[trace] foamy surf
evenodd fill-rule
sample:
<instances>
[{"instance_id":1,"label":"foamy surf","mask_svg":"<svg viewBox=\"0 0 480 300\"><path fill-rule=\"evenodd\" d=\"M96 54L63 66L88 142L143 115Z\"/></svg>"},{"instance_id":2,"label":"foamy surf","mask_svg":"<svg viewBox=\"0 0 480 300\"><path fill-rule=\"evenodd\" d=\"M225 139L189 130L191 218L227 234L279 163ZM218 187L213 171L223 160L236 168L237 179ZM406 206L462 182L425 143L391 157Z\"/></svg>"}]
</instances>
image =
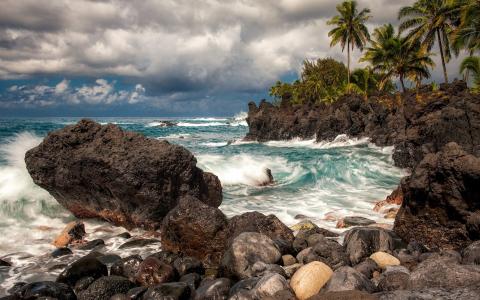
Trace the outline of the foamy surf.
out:
<instances>
[{"instance_id":1,"label":"foamy surf","mask_svg":"<svg viewBox=\"0 0 480 300\"><path fill-rule=\"evenodd\" d=\"M270 141L263 144L273 147L292 148L300 147L304 148L319 149L329 149L336 148L349 147L363 145L368 145L371 141L367 138L351 138L344 134L338 136L332 141L323 141L317 142L315 138L306 140L297 138L289 140L275 141Z\"/></svg>"}]
</instances>

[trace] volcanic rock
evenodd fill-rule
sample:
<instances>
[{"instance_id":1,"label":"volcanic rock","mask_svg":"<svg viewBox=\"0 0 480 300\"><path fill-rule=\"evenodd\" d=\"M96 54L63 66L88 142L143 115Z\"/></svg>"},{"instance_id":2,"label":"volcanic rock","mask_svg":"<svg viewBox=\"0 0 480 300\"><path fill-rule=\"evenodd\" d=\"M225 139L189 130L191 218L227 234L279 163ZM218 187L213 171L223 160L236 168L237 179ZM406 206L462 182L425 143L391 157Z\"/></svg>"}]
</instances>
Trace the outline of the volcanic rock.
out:
<instances>
[{"instance_id":1,"label":"volcanic rock","mask_svg":"<svg viewBox=\"0 0 480 300\"><path fill-rule=\"evenodd\" d=\"M98 279L88 286L88 288L78 294L78 300L109 300L113 296L117 294L123 294L127 293L130 289L134 287L134 284L126 278L118 276L106 276Z\"/></svg>"},{"instance_id":2,"label":"volcanic rock","mask_svg":"<svg viewBox=\"0 0 480 300\"><path fill-rule=\"evenodd\" d=\"M328 292L331 291L360 290L361 291L373 292L375 289L375 287L371 281L361 273L356 270L352 268L347 266L343 266L334 271L332 276L323 289Z\"/></svg>"},{"instance_id":3,"label":"volcanic rock","mask_svg":"<svg viewBox=\"0 0 480 300\"><path fill-rule=\"evenodd\" d=\"M68 223L59 235L58 235L53 242L53 245L58 248L63 248L67 246L72 243L82 241L86 234L85 229L83 222L79 221L73 221Z\"/></svg>"},{"instance_id":4,"label":"volcanic rock","mask_svg":"<svg viewBox=\"0 0 480 300\"><path fill-rule=\"evenodd\" d=\"M159 228L163 217L176 206L180 198L190 194L210 206L218 207L222 199L222 188L216 175L204 172L196 166L196 160L192 154L183 147L171 144L165 140L149 139L138 133L124 131L118 126L111 124L103 126L91 120L82 120L76 124L50 133L40 145L28 151L25 157L26 166L35 183L48 191L63 206L80 218L100 218L118 225L129 227L144 227L150 229Z\"/></svg>"},{"instance_id":5,"label":"volcanic rock","mask_svg":"<svg viewBox=\"0 0 480 300\"><path fill-rule=\"evenodd\" d=\"M355 265L359 263L365 258L378 251L392 252L394 248L394 244L392 236L385 229L370 227L356 227L347 232L344 239L344 246L346 254L352 265Z\"/></svg>"}]
</instances>

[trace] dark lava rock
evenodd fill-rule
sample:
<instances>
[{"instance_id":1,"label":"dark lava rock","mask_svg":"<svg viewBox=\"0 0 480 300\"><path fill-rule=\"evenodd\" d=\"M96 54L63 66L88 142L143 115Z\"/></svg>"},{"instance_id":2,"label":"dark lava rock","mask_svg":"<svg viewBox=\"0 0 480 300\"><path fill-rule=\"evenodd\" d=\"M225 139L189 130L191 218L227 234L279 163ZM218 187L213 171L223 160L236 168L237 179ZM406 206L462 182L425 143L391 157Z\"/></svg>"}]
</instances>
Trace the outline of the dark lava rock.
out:
<instances>
[{"instance_id":1,"label":"dark lava rock","mask_svg":"<svg viewBox=\"0 0 480 300\"><path fill-rule=\"evenodd\" d=\"M124 294L134 287L134 284L125 277L117 276L106 276L98 279L91 284L87 289L83 291L78 294L78 300L109 300L113 295L120 294Z\"/></svg>"},{"instance_id":2,"label":"dark lava rock","mask_svg":"<svg viewBox=\"0 0 480 300\"><path fill-rule=\"evenodd\" d=\"M465 264L473 264L480 265L480 241L476 241L471 244L462 251L462 257L463 255L462 263Z\"/></svg>"},{"instance_id":3,"label":"dark lava rock","mask_svg":"<svg viewBox=\"0 0 480 300\"><path fill-rule=\"evenodd\" d=\"M135 300L140 299L147 290L147 288L145 287L137 287L130 289L126 294L126 296L130 299Z\"/></svg>"},{"instance_id":4,"label":"dark lava rock","mask_svg":"<svg viewBox=\"0 0 480 300\"><path fill-rule=\"evenodd\" d=\"M185 197L180 200L178 205L164 218L161 234L162 244L162 248L174 252L181 252L187 255L195 257L202 260L209 260L215 262L219 261L225 247L225 234L224 230L227 225L227 218L219 209L209 206L192 197Z\"/></svg>"},{"instance_id":5,"label":"dark lava rock","mask_svg":"<svg viewBox=\"0 0 480 300\"><path fill-rule=\"evenodd\" d=\"M70 255L73 253L69 248L58 248L52 252L51 255L51 256L55 258L63 256Z\"/></svg>"},{"instance_id":6,"label":"dark lava rock","mask_svg":"<svg viewBox=\"0 0 480 300\"><path fill-rule=\"evenodd\" d=\"M124 232L115 236L117 237L127 239L131 238L131 234L128 232Z\"/></svg>"},{"instance_id":7,"label":"dark lava rock","mask_svg":"<svg viewBox=\"0 0 480 300\"><path fill-rule=\"evenodd\" d=\"M98 260L106 265L107 265L107 267L112 265L118 261L119 261L122 259L119 255L113 254L107 254L98 257Z\"/></svg>"},{"instance_id":8,"label":"dark lava rock","mask_svg":"<svg viewBox=\"0 0 480 300\"><path fill-rule=\"evenodd\" d=\"M139 248L153 244L156 244L161 242L157 239L135 239L125 242L124 244L120 245L119 249L138 248Z\"/></svg>"},{"instance_id":9,"label":"dark lava rock","mask_svg":"<svg viewBox=\"0 0 480 300\"><path fill-rule=\"evenodd\" d=\"M323 289L328 292L335 291L358 290L362 291L371 292L375 291L375 287L371 281L365 276L363 274L352 268L347 266L343 266L334 271L332 276Z\"/></svg>"},{"instance_id":10,"label":"dark lava rock","mask_svg":"<svg viewBox=\"0 0 480 300\"><path fill-rule=\"evenodd\" d=\"M245 295L249 293L249 292L253 290L257 283L260 279L260 277L249 277L251 278L244 279L239 281L232 286L229 292L229 297L233 297L234 295L241 294Z\"/></svg>"},{"instance_id":11,"label":"dark lava rock","mask_svg":"<svg viewBox=\"0 0 480 300\"><path fill-rule=\"evenodd\" d=\"M148 256L149 257L154 257L167 264L173 265L174 262L179 256L180 255L169 251L163 250L162 251L154 253Z\"/></svg>"},{"instance_id":12,"label":"dark lava rock","mask_svg":"<svg viewBox=\"0 0 480 300\"><path fill-rule=\"evenodd\" d=\"M179 276L182 276L188 273L195 273L202 274L206 271L205 270L201 262L197 259L193 257L187 257L180 257L178 258L174 261L173 265Z\"/></svg>"},{"instance_id":13,"label":"dark lava rock","mask_svg":"<svg viewBox=\"0 0 480 300\"><path fill-rule=\"evenodd\" d=\"M376 222L367 218L356 216L348 216L339 221L339 224L337 224L337 227L342 228L346 228L354 226L367 226L375 223Z\"/></svg>"},{"instance_id":14,"label":"dark lava rock","mask_svg":"<svg viewBox=\"0 0 480 300\"><path fill-rule=\"evenodd\" d=\"M73 290L67 285L62 283L47 281L41 282L36 282L28 284L20 288L16 294L22 299L37 299L41 297L49 297L54 298L60 300L76 300L77 298L75 295Z\"/></svg>"},{"instance_id":15,"label":"dark lava rock","mask_svg":"<svg viewBox=\"0 0 480 300\"><path fill-rule=\"evenodd\" d=\"M192 291L192 294L198 287L199 286L202 279L200 275L196 273L188 273L190 274L183 275L179 280L179 282L184 282L188 284Z\"/></svg>"},{"instance_id":16,"label":"dark lava rock","mask_svg":"<svg viewBox=\"0 0 480 300\"><path fill-rule=\"evenodd\" d=\"M222 266L223 270L229 277L233 277L243 279L254 276L253 265L257 262L262 262L266 264L275 264L280 260L281 254L273 241L268 236L254 232L244 232L234 239L231 245L225 253L222 262Z\"/></svg>"},{"instance_id":17,"label":"dark lava rock","mask_svg":"<svg viewBox=\"0 0 480 300\"><path fill-rule=\"evenodd\" d=\"M63 206L80 218L102 218L117 225L155 229L161 225L162 218L177 205L180 198L188 194L211 206L218 207L222 199L222 190L220 182L214 174L204 172L196 166L196 160L192 154L183 147L171 144L167 141L147 138L137 133L124 131L118 126L111 124L103 126L91 120L82 120L76 124L50 133L40 145L28 151L25 156L27 168L35 183L48 191Z\"/></svg>"},{"instance_id":18,"label":"dark lava rock","mask_svg":"<svg viewBox=\"0 0 480 300\"><path fill-rule=\"evenodd\" d=\"M306 256L303 260L304 264L314 261L319 261L324 263L334 270L338 269L340 267L348 264L348 260L342 245L335 241L327 238L322 238L313 246L311 250Z\"/></svg>"},{"instance_id":19,"label":"dark lava rock","mask_svg":"<svg viewBox=\"0 0 480 300\"><path fill-rule=\"evenodd\" d=\"M378 300L379 298L375 296L370 294L367 292L355 290L351 290L347 291L336 291L321 293L309 298L309 300L354 300L352 299L359 300Z\"/></svg>"},{"instance_id":20,"label":"dark lava rock","mask_svg":"<svg viewBox=\"0 0 480 300\"><path fill-rule=\"evenodd\" d=\"M135 281L135 278L141 264L143 260L141 256L139 255L132 255L115 262L111 267L110 272L111 275L116 275L125 277L132 281Z\"/></svg>"},{"instance_id":21,"label":"dark lava rock","mask_svg":"<svg viewBox=\"0 0 480 300\"><path fill-rule=\"evenodd\" d=\"M1 259L0 260L0 266L5 267L10 267L11 265L11 263L5 260Z\"/></svg>"},{"instance_id":22,"label":"dark lava rock","mask_svg":"<svg viewBox=\"0 0 480 300\"><path fill-rule=\"evenodd\" d=\"M381 270L378 266L376 262L369 258L366 258L365 260L354 266L354 269L361 273L366 277L370 279L372 278L375 271L380 272Z\"/></svg>"},{"instance_id":23,"label":"dark lava rock","mask_svg":"<svg viewBox=\"0 0 480 300\"><path fill-rule=\"evenodd\" d=\"M159 260L153 257L147 257L140 265L138 271L136 275L136 282L143 286L153 286L157 284L165 283L173 281L176 279L176 272L174 268L170 265L166 264Z\"/></svg>"},{"instance_id":24,"label":"dark lava rock","mask_svg":"<svg viewBox=\"0 0 480 300\"><path fill-rule=\"evenodd\" d=\"M95 278L91 277L85 277L80 279L75 283L74 290L76 294L77 294L82 291L87 289L89 285L93 283L95 280Z\"/></svg>"},{"instance_id":25,"label":"dark lava rock","mask_svg":"<svg viewBox=\"0 0 480 300\"><path fill-rule=\"evenodd\" d=\"M465 152L456 143L449 143L442 151L435 154L428 154L414 170L411 175L403 179L401 185L404 195L404 200L395 220L394 231L402 238L407 241L414 239L431 249L462 249L471 243L471 238L477 235L477 232L469 232L466 227L469 216L474 212L480 209L480 159Z\"/></svg>"},{"instance_id":26,"label":"dark lava rock","mask_svg":"<svg viewBox=\"0 0 480 300\"><path fill-rule=\"evenodd\" d=\"M228 296L231 285L231 281L226 278L221 278L217 279L207 279L202 281L198 289L197 289L193 298L195 300L212 300L210 299L227 300Z\"/></svg>"},{"instance_id":27,"label":"dark lava rock","mask_svg":"<svg viewBox=\"0 0 480 300\"><path fill-rule=\"evenodd\" d=\"M11 288L6 291L10 294L16 294L20 289L26 285L28 284L25 282L16 282Z\"/></svg>"},{"instance_id":28,"label":"dark lava rock","mask_svg":"<svg viewBox=\"0 0 480 300\"><path fill-rule=\"evenodd\" d=\"M480 285L478 284L472 286L455 288L451 289L438 287L439 288L429 288L417 290L399 290L375 294L379 300L402 300L406 299L419 300L435 300L439 299L444 300L463 300L480 299Z\"/></svg>"},{"instance_id":29,"label":"dark lava rock","mask_svg":"<svg viewBox=\"0 0 480 300\"><path fill-rule=\"evenodd\" d=\"M378 284L378 289L382 291L403 290L410 289L411 284L410 279L410 273L406 267L400 266L387 266L385 271L381 275Z\"/></svg>"},{"instance_id":30,"label":"dark lava rock","mask_svg":"<svg viewBox=\"0 0 480 300\"><path fill-rule=\"evenodd\" d=\"M191 294L190 289L186 283L180 282L173 283L166 283L154 286L150 288L143 294L142 299L145 300L189 300Z\"/></svg>"},{"instance_id":31,"label":"dark lava rock","mask_svg":"<svg viewBox=\"0 0 480 300\"><path fill-rule=\"evenodd\" d=\"M380 251L392 253L393 249L393 240L389 232L381 228L367 227L357 227L349 230L346 234L344 240L344 246L346 254L352 265L355 265L361 262L364 258L368 257L375 252Z\"/></svg>"},{"instance_id":32,"label":"dark lava rock","mask_svg":"<svg viewBox=\"0 0 480 300\"><path fill-rule=\"evenodd\" d=\"M97 278L108 275L108 270L106 265L100 262L97 258L89 256L85 256L69 265L57 278L57 282L65 283L71 286L75 285L76 281L84 277L90 277Z\"/></svg>"},{"instance_id":33,"label":"dark lava rock","mask_svg":"<svg viewBox=\"0 0 480 300\"><path fill-rule=\"evenodd\" d=\"M90 241L78 247L79 250L88 250L97 249L105 246L105 242L101 239L96 239L91 241Z\"/></svg>"}]
</instances>

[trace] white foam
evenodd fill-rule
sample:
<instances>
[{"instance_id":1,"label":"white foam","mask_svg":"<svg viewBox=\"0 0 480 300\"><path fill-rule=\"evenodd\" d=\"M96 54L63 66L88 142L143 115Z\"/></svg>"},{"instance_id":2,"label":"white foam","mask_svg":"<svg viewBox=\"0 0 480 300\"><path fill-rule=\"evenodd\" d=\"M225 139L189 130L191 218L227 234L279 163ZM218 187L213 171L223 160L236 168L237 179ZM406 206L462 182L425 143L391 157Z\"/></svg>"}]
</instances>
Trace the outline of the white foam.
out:
<instances>
[{"instance_id":1,"label":"white foam","mask_svg":"<svg viewBox=\"0 0 480 300\"><path fill-rule=\"evenodd\" d=\"M182 127L201 127L220 126L226 126L230 125L228 123L218 122L199 123L184 122L180 122L176 125Z\"/></svg>"},{"instance_id":2,"label":"white foam","mask_svg":"<svg viewBox=\"0 0 480 300\"><path fill-rule=\"evenodd\" d=\"M193 121L226 121L229 119L225 118L217 118L213 117L205 118L200 117L198 118L194 118L186 119L184 120Z\"/></svg>"},{"instance_id":3,"label":"white foam","mask_svg":"<svg viewBox=\"0 0 480 300\"><path fill-rule=\"evenodd\" d=\"M369 138L349 138L346 134L341 134L336 137L333 141L323 141L317 142L316 139L308 139L308 140L297 138L289 140L277 141L270 141L263 144L273 147L292 148L300 148L323 149L340 148L345 147L349 147L361 145L367 145L370 143Z\"/></svg>"},{"instance_id":4,"label":"white foam","mask_svg":"<svg viewBox=\"0 0 480 300\"><path fill-rule=\"evenodd\" d=\"M202 143L200 144L208 147L223 147L228 145L228 142L208 142L204 143Z\"/></svg>"}]
</instances>

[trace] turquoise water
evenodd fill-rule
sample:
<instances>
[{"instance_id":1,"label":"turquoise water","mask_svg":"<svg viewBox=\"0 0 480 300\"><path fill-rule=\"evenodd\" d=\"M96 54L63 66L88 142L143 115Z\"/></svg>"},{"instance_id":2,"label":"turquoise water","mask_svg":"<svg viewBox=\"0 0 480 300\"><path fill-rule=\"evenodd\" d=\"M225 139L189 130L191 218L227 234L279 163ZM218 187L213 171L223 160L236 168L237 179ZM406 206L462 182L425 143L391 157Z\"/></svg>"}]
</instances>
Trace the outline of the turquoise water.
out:
<instances>
[{"instance_id":1,"label":"turquoise water","mask_svg":"<svg viewBox=\"0 0 480 300\"><path fill-rule=\"evenodd\" d=\"M244 120L245 113L232 118L168 119L178 124L172 127L160 127L160 119L150 118L96 118L100 123L115 123L125 129L140 132L152 138L165 139L184 146L194 153L200 167L219 176L224 190L224 200L220 208L229 216L253 210L268 214L273 213L288 225L299 221L294 218L300 214L305 215L324 227L335 228L336 218L349 215L365 216L383 223L392 223L372 210L373 203L386 197L406 173L392 165L391 148L379 148L372 145L366 140L356 140L341 136L331 143L316 143L312 140L298 140L263 143L250 143L241 141L248 129ZM63 210L47 192L34 185L27 172L23 160L24 152L37 145L48 132L75 123L79 119L65 118L43 118L39 119L0 119L0 254L23 251L42 253L51 247L50 240L72 217L67 211ZM265 168L271 169L276 183L265 187L257 186L266 179ZM47 226L50 230L40 229Z\"/></svg>"}]
</instances>

